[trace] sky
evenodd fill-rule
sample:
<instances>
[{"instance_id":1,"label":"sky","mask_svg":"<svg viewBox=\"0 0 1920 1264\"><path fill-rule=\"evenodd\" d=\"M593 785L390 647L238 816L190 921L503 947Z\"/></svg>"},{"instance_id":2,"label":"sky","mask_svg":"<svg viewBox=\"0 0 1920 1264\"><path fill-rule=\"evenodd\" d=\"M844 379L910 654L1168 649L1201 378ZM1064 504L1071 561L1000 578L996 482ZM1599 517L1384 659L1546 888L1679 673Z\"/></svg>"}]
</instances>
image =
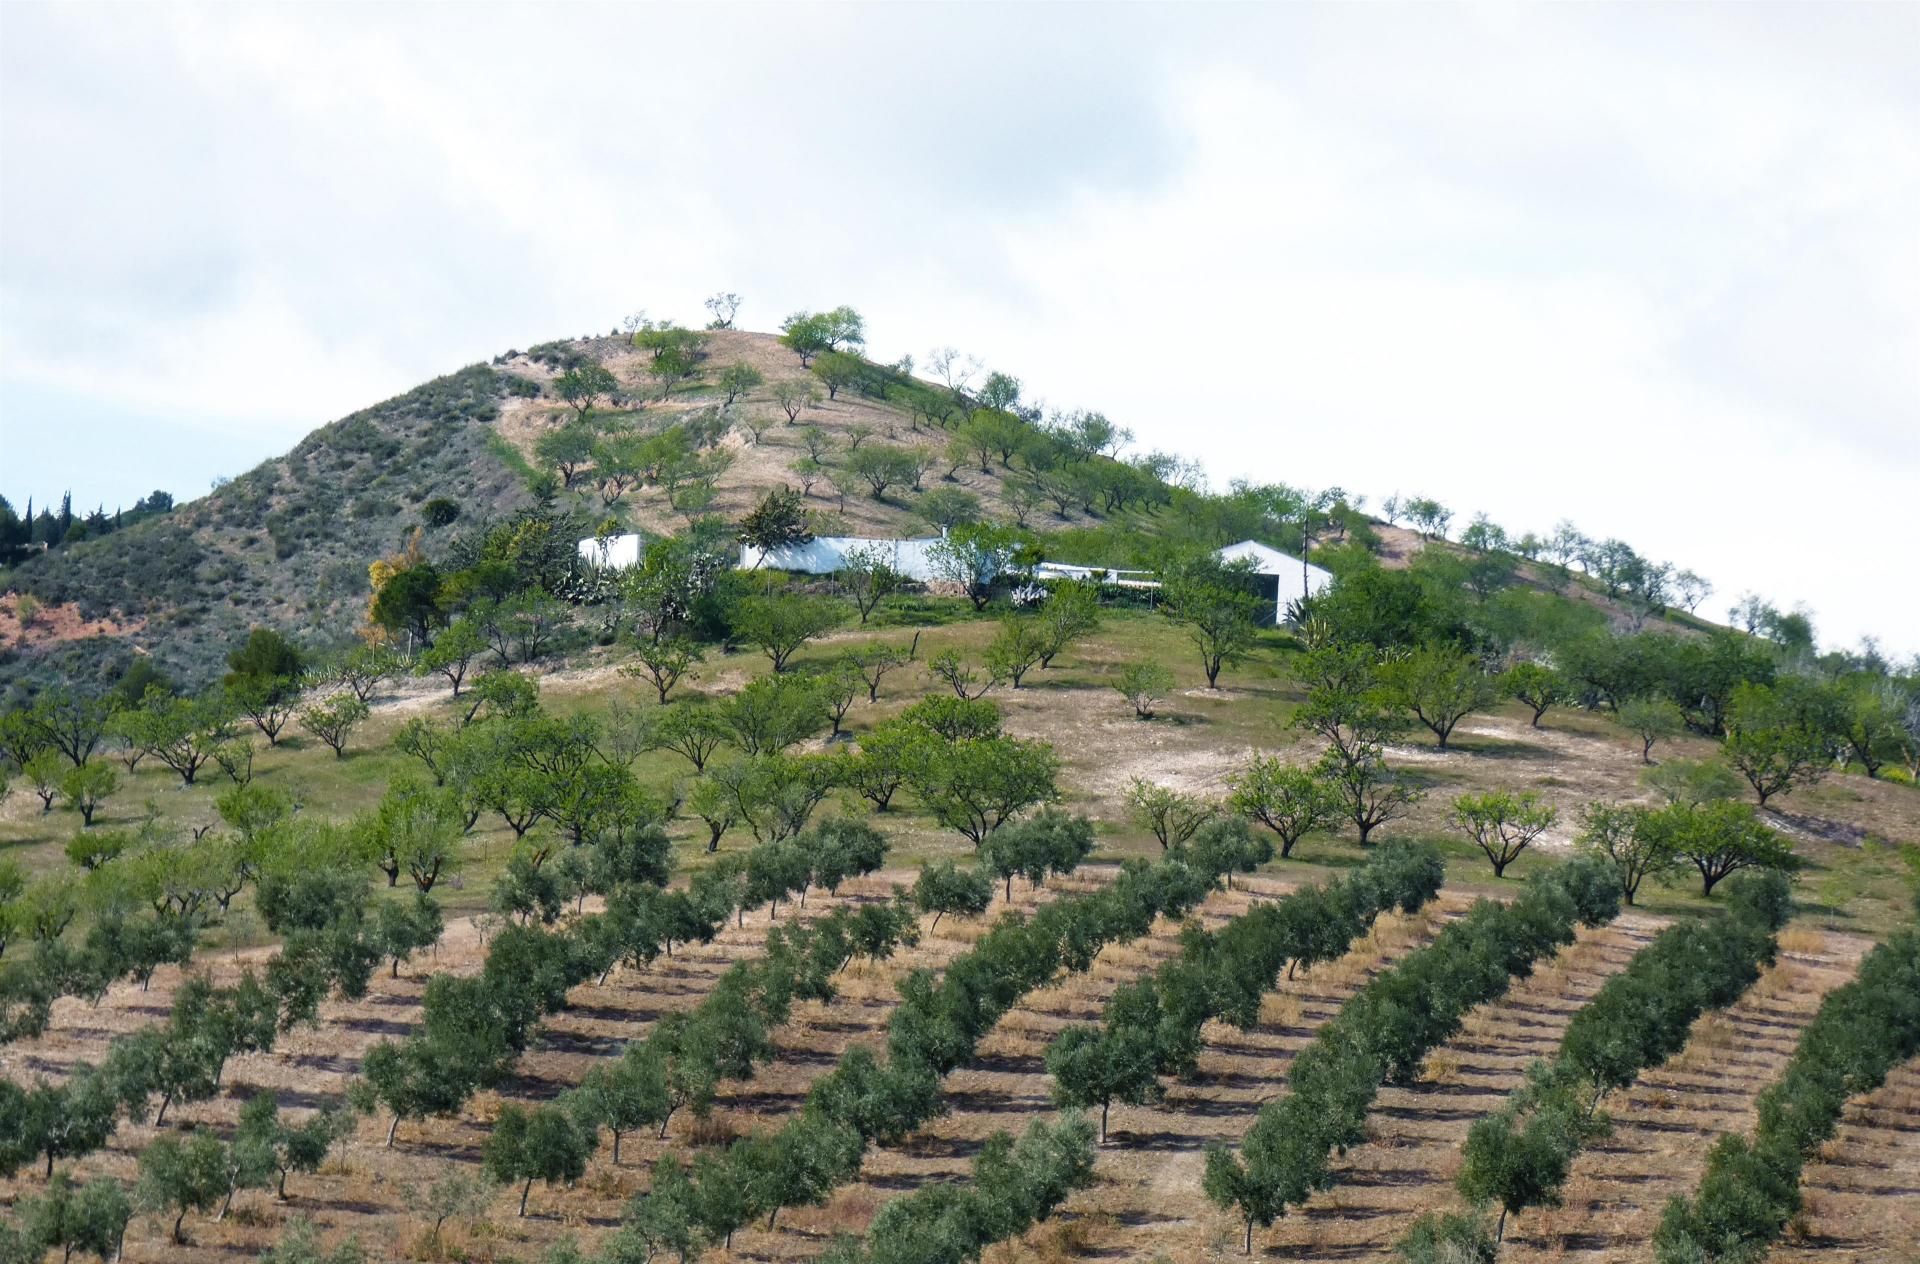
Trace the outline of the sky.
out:
<instances>
[{"instance_id":1,"label":"sky","mask_svg":"<svg viewBox=\"0 0 1920 1264\"><path fill-rule=\"evenodd\" d=\"M1920 592L1912 550L1920 447L1920 4L1180 6L1010 5L46 5L0 4L0 493L126 506L155 486L186 499L288 447L311 428L465 364L553 337L606 332L635 310L696 324L712 291L743 294L742 327L770 329L794 309L855 305L880 359L952 345L1022 379L1029 399L1101 410L1152 446L1199 458L1212 477L1440 498L1457 512L1543 533L1563 519L1709 577L1715 616L1745 591L1813 610L1822 644L1920 654Z\"/></svg>"}]
</instances>

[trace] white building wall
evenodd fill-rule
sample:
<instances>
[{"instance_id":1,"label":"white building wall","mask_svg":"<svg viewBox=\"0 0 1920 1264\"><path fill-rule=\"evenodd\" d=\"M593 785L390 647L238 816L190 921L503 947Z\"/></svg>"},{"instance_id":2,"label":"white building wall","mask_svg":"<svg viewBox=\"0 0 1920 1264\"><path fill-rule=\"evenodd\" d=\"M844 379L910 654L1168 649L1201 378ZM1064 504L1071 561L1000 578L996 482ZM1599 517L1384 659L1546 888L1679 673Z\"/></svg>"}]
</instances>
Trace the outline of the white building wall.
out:
<instances>
[{"instance_id":1,"label":"white building wall","mask_svg":"<svg viewBox=\"0 0 1920 1264\"><path fill-rule=\"evenodd\" d=\"M936 578L928 552L940 537L892 540L851 537L817 537L805 544L765 550L749 545L741 546L740 566L744 569L774 569L816 575L832 574L846 567L850 553L878 550L895 570L915 581L929 582Z\"/></svg>"},{"instance_id":2,"label":"white building wall","mask_svg":"<svg viewBox=\"0 0 1920 1264\"><path fill-rule=\"evenodd\" d=\"M645 537L635 532L601 538L589 538L578 541L577 550L580 557L595 567L620 569L637 565L644 550Z\"/></svg>"}]
</instances>

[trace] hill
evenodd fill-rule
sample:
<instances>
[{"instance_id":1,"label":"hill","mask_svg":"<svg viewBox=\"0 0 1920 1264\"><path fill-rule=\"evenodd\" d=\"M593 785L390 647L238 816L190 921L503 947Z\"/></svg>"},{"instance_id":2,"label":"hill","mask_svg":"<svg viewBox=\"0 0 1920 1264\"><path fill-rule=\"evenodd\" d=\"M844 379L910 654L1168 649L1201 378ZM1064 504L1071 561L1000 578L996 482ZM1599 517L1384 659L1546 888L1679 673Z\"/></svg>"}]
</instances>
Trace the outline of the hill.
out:
<instances>
[{"instance_id":1,"label":"hill","mask_svg":"<svg viewBox=\"0 0 1920 1264\"><path fill-rule=\"evenodd\" d=\"M737 522L773 487L800 488L819 534L923 535L953 515L1010 521L1034 533L1050 558L1093 566L1151 566L1176 542L1212 547L1253 535L1297 552L1301 528L1262 486L1211 498L1188 492L1191 466L1162 452L1117 459L1128 436L1095 413L1043 416L1020 403L1018 382L998 375L971 389L843 354L840 375L797 357L776 335L724 329L701 332L684 368L663 376L656 348L622 335L540 343L458 371L314 431L290 452L220 485L206 496L114 533L31 557L0 577L0 593L31 594L40 608L29 626L0 598L0 696L16 696L57 680L112 682L140 655L180 682L203 686L220 672L225 654L253 625L273 628L320 652L350 645L366 611L369 563L403 549L416 531L429 557L542 499L581 537L612 529L671 535L698 519ZM1352 547L1390 570L1455 558L1464 583L1566 595L1590 617L1618 627L1654 622L1684 633L1707 625L1659 600L1637 604L1619 585L1541 561L1539 549L1468 548L1370 516L1338 496L1325 504L1311 545L1331 563ZM563 468L542 444L576 431L633 439L634 467L605 474L587 454ZM606 389L569 400L566 375L598 365L610 375ZM880 456L905 465L891 474L864 478L859 462ZM661 435L688 436L676 447L646 446Z\"/></svg>"}]
</instances>

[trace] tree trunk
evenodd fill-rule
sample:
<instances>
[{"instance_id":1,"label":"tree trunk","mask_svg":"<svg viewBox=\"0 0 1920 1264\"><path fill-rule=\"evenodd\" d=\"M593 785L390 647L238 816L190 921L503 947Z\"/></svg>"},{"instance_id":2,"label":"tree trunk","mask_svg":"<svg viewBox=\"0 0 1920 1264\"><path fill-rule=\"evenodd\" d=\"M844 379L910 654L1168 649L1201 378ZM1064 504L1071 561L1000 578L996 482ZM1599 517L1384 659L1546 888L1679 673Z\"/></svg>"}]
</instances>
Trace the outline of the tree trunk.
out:
<instances>
[{"instance_id":1,"label":"tree trunk","mask_svg":"<svg viewBox=\"0 0 1920 1264\"><path fill-rule=\"evenodd\" d=\"M234 1188L230 1186L223 1201L221 1208L214 1218L216 1223L224 1221L230 1209L234 1194Z\"/></svg>"},{"instance_id":2,"label":"tree trunk","mask_svg":"<svg viewBox=\"0 0 1920 1264\"><path fill-rule=\"evenodd\" d=\"M158 1111L154 1120L154 1125L157 1129L162 1125L167 1110L172 1099L172 1089L164 1094Z\"/></svg>"},{"instance_id":3,"label":"tree trunk","mask_svg":"<svg viewBox=\"0 0 1920 1264\"><path fill-rule=\"evenodd\" d=\"M523 1218L526 1214L526 1207L533 1180L530 1176L525 1182L519 1202L518 1215Z\"/></svg>"},{"instance_id":4,"label":"tree trunk","mask_svg":"<svg viewBox=\"0 0 1920 1264\"><path fill-rule=\"evenodd\" d=\"M280 1170L277 1191L277 1196L281 1201L285 1201L287 1196L285 1186L288 1173L287 1169L284 1168Z\"/></svg>"},{"instance_id":5,"label":"tree trunk","mask_svg":"<svg viewBox=\"0 0 1920 1264\"><path fill-rule=\"evenodd\" d=\"M1245 1222L1245 1233L1243 1249L1243 1254L1251 1256L1251 1239L1253 1223L1252 1217L1248 1217Z\"/></svg>"},{"instance_id":6,"label":"tree trunk","mask_svg":"<svg viewBox=\"0 0 1920 1264\"><path fill-rule=\"evenodd\" d=\"M612 1164L617 1167L620 1163L620 1152L622 1132L618 1130L612 1130Z\"/></svg>"},{"instance_id":7,"label":"tree trunk","mask_svg":"<svg viewBox=\"0 0 1920 1264\"><path fill-rule=\"evenodd\" d=\"M183 1205L173 1225L172 1234L173 1241L183 1245L185 1241L182 1230L186 1209Z\"/></svg>"},{"instance_id":8,"label":"tree trunk","mask_svg":"<svg viewBox=\"0 0 1920 1264\"><path fill-rule=\"evenodd\" d=\"M1100 1134L1100 1141L1104 1144L1107 1139L1108 1127L1108 1118L1110 1107L1110 1099L1103 1099Z\"/></svg>"},{"instance_id":9,"label":"tree trunk","mask_svg":"<svg viewBox=\"0 0 1920 1264\"><path fill-rule=\"evenodd\" d=\"M400 1119L400 1114L396 1112L390 1124L385 1143L386 1148L392 1148Z\"/></svg>"},{"instance_id":10,"label":"tree trunk","mask_svg":"<svg viewBox=\"0 0 1920 1264\"><path fill-rule=\"evenodd\" d=\"M1508 1209L1503 1206L1496 1228L1496 1242L1502 1242L1504 1239L1504 1228L1508 1215Z\"/></svg>"}]
</instances>

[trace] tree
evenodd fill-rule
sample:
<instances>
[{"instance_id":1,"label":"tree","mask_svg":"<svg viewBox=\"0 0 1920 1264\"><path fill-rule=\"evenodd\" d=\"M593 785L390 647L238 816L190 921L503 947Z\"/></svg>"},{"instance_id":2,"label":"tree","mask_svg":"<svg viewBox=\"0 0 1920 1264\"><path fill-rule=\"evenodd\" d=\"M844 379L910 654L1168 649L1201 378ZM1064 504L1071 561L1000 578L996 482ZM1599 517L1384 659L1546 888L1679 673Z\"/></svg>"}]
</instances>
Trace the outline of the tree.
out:
<instances>
[{"instance_id":1,"label":"tree","mask_svg":"<svg viewBox=\"0 0 1920 1264\"><path fill-rule=\"evenodd\" d=\"M97 1256L101 1261L118 1260L132 1207L121 1182L109 1176L99 1176L79 1186L64 1171L52 1176L43 1195L36 1199L22 1198L15 1206L16 1222L23 1227L28 1250L18 1255L5 1255L6 1259L37 1260L47 1248L60 1248L63 1264L77 1251ZM0 1229L0 1254L4 1254L7 1246L4 1229Z\"/></svg>"},{"instance_id":2,"label":"tree","mask_svg":"<svg viewBox=\"0 0 1920 1264\"><path fill-rule=\"evenodd\" d=\"M1131 820L1154 835L1164 850L1187 842L1201 826L1218 813L1218 806L1197 796L1187 794L1164 785L1136 777L1131 779L1124 796L1124 802Z\"/></svg>"},{"instance_id":3,"label":"tree","mask_svg":"<svg viewBox=\"0 0 1920 1264\"><path fill-rule=\"evenodd\" d=\"M883 544L877 543L847 549L842 567L836 574L837 581L852 600L859 614L861 624L865 625L879 602L905 585L907 577L894 567L891 550Z\"/></svg>"},{"instance_id":4,"label":"tree","mask_svg":"<svg viewBox=\"0 0 1920 1264\"><path fill-rule=\"evenodd\" d=\"M100 804L118 788L118 777L110 765L102 761L91 761L85 764L67 770L60 780L60 793L67 806L83 815L83 827L90 827Z\"/></svg>"},{"instance_id":5,"label":"tree","mask_svg":"<svg viewBox=\"0 0 1920 1264\"><path fill-rule=\"evenodd\" d=\"M1076 641L1090 634L1098 628L1100 620L1098 589L1093 583L1066 581L1051 586L1037 616L1042 632L1041 668L1050 668L1053 660Z\"/></svg>"},{"instance_id":6,"label":"tree","mask_svg":"<svg viewBox=\"0 0 1920 1264\"><path fill-rule=\"evenodd\" d=\"M577 421L583 423L589 413L600 401L602 397L615 394L619 388L619 383L612 373L602 365L589 363L568 369L557 377L553 384L555 392L575 411Z\"/></svg>"},{"instance_id":7,"label":"tree","mask_svg":"<svg viewBox=\"0 0 1920 1264\"><path fill-rule=\"evenodd\" d=\"M1043 659L1051 642L1052 631L1034 616L1013 615L1002 619L997 633L986 649L985 658L988 671L993 678L1007 681L1018 690L1025 675Z\"/></svg>"},{"instance_id":8,"label":"tree","mask_svg":"<svg viewBox=\"0 0 1920 1264\"><path fill-rule=\"evenodd\" d=\"M907 664L908 659L905 651L878 641L872 641L849 653L847 660L866 684L870 703L877 702L879 689L886 674Z\"/></svg>"},{"instance_id":9,"label":"tree","mask_svg":"<svg viewBox=\"0 0 1920 1264\"><path fill-rule=\"evenodd\" d=\"M1696 806L1738 798L1742 792L1742 778L1721 762L1673 758L1642 772L1641 781L1668 803Z\"/></svg>"},{"instance_id":10,"label":"tree","mask_svg":"<svg viewBox=\"0 0 1920 1264\"><path fill-rule=\"evenodd\" d=\"M1072 872L1093 848L1092 825L1083 817L1071 816L1049 809L1027 820L1007 824L991 832L980 846L980 864L1005 882L1007 899L1011 898L1011 878L1022 875L1037 888L1049 874L1060 875Z\"/></svg>"},{"instance_id":11,"label":"tree","mask_svg":"<svg viewBox=\"0 0 1920 1264\"><path fill-rule=\"evenodd\" d=\"M1012 528L984 523L958 524L927 550L929 566L935 578L962 587L976 611L984 609L990 600L994 581L1007 572L1025 546L1024 535Z\"/></svg>"},{"instance_id":12,"label":"tree","mask_svg":"<svg viewBox=\"0 0 1920 1264\"><path fill-rule=\"evenodd\" d=\"M222 684L241 711L268 737L270 746L277 743L277 735L289 716L306 664L302 653L279 633L269 628L253 628L244 644L227 655L229 670Z\"/></svg>"},{"instance_id":13,"label":"tree","mask_svg":"<svg viewBox=\"0 0 1920 1264\"><path fill-rule=\"evenodd\" d=\"M769 490L742 521L737 536L740 541L764 554L781 549L805 545L814 538L802 496L789 488L783 486Z\"/></svg>"},{"instance_id":14,"label":"tree","mask_svg":"<svg viewBox=\"0 0 1920 1264\"><path fill-rule=\"evenodd\" d=\"M422 562L397 572L379 587L370 610L371 622L390 634L407 636L420 645L427 645L432 641L435 630L444 622L445 614L441 600L442 580L432 563Z\"/></svg>"},{"instance_id":15,"label":"tree","mask_svg":"<svg viewBox=\"0 0 1920 1264\"><path fill-rule=\"evenodd\" d=\"M337 759L344 758L344 748L353 730L369 717L370 712L368 706L350 693L344 693L323 701L301 708L298 713L302 726L333 750Z\"/></svg>"},{"instance_id":16,"label":"tree","mask_svg":"<svg viewBox=\"0 0 1920 1264\"><path fill-rule=\"evenodd\" d=\"M1702 896L1710 896L1715 885L1733 873L1746 869L1796 869L1800 863L1787 840L1757 818L1752 809L1738 803L1719 801L1696 806L1678 802L1645 814L1637 824L1637 831L1645 835L1645 846L1659 849L1694 866L1702 878Z\"/></svg>"},{"instance_id":17,"label":"tree","mask_svg":"<svg viewBox=\"0 0 1920 1264\"><path fill-rule=\"evenodd\" d=\"M458 698L471 664L487 648L485 638L476 624L469 617L456 620L440 633L417 660L416 671L420 674L439 673L450 682L453 697Z\"/></svg>"},{"instance_id":18,"label":"tree","mask_svg":"<svg viewBox=\"0 0 1920 1264\"><path fill-rule=\"evenodd\" d=\"M670 692L688 672L704 660L704 655L695 643L683 637L668 637L660 640L640 639L634 644L634 655L638 662L621 669L624 675L644 679L655 688L661 706L667 704Z\"/></svg>"},{"instance_id":19,"label":"tree","mask_svg":"<svg viewBox=\"0 0 1920 1264\"><path fill-rule=\"evenodd\" d=\"M546 467L559 474L563 488L571 488L581 469L593 462L595 451L601 436L598 428L583 421L570 422L542 433L534 443L534 456Z\"/></svg>"},{"instance_id":20,"label":"tree","mask_svg":"<svg viewBox=\"0 0 1920 1264\"><path fill-rule=\"evenodd\" d=\"M731 406L736 400L764 384L764 375L757 369L743 362L737 362L724 367L717 376L717 382L724 394L723 406Z\"/></svg>"},{"instance_id":21,"label":"tree","mask_svg":"<svg viewBox=\"0 0 1920 1264\"><path fill-rule=\"evenodd\" d=\"M1643 765L1652 765L1651 750L1660 740L1678 735L1684 728L1684 720L1680 708L1668 699L1655 696L1638 696L1623 701L1618 708L1618 716L1622 724L1638 737L1642 744L1641 756Z\"/></svg>"},{"instance_id":22,"label":"tree","mask_svg":"<svg viewBox=\"0 0 1920 1264\"><path fill-rule=\"evenodd\" d=\"M1342 803L1322 771L1288 765L1276 757L1255 757L1229 780L1228 810L1268 827L1280 840L1280 856L1287 859L1301 838L1340 819Z\"/></svg>"},{"instance_id":23,"label":"tree","mask_svg":"<svg viewBox=\"0 0 1920 1264\"><path fill-rule=\"evenodd\" d=\"M1533 661L1524 661L1510 668L1501 679L1501 686L1508 695L1520 701L1532 711L1532 726L1538 728L1542 717L1548 709L1572 697L1572 687L1563 675L1551 667Z\"/></svg>"},{"instance_id":24,"label":"tree","mask_svg":"<svg viewBox=\"0 0 1920 1264\"><path fill-rule=\"evenodd\" d=\"M139 1176L134 1195L135 1205L152 1212L175 1212L171 1234L173 1242L184 1245L183 1222L189 1210L209 1211L229 1196L232 1187L228 1179L226 1147L211 1133L195 1132L184 1141L170 1135L159 1136L147 1145L139 1156Z\"/></svg>"},{"instance_id":25,"label":"tree","mask_svg":"<svg viewBox=\"0 0 1920 1264\"><path fill-rule=\"evenodd\" d=\"M537 1178L551 1185L562 1182L572 1183L584 1175L592 1150L591 1138L564 1109L555 1105L540 1106L530 1111L517 1105L504 1106L482 1148L483 1167L490 1177L505 1184L524 1179L518 1212L523 1218L532 1184Z\"/></svg>"},{"instance_id":26,"label":"tree","mask_svg":"<svg viewBox=\"0 0 1920 1264\"><path fill-rule=\"evenodd\" d=\"M1535 792L1527 791L1517 795L1504 792L1461 795L1453 801L1454 824L1468 836L1490 861L1497 879L1504 876L1505 869L1557 820L1557 808L1540 802Z\"/></svg>"},{"instance_id":27,"label":"tree","mask_svg":"<svg viewBox=\"0 0 1920 1264\"><path fill-rule=\"evenodd\" d=\"M811 381L789 379L776 382L772 390L772 396L776 404L786 416L788 425L796 425L799 414L810 406L817 405L820 399L818 390Z\"/></svg>"},{"instance_id":28,"label":"tree","mask_svg":"<svg viewBox=\"0 0 1920 1264\"><path fill-rule=\"evenodd\" d=\"M962 870L949 860L923 867L911 893L916 907L922 912L934 914L932 926L936 927L940 918L949 913L967 917L979 916L990 906L992 898L992 878L980 868Z\"/></svg>"},{"instance_id":29,"label":"tree","mask_svg":"<svg viewBox=\"0 0 1920 1264\"><path fill-rule=\"evenodd\" d=\"M1261 600L1227 580L1168 578L1162 589L1162 613L1183 626L1200 653L1209 689L1218 689L1218 676L1224 667L1237 663L1255 643L1259 623L1265 608Z\"/></svg>"},{"instance_id":30,"label":"tree","mask_svg":"<svg viewBox=\"0 0 1920 1264\"><path fill-rule=\"evenodd\" d=\"M582 1130L591 1137L598 1127L607 1127L612 1139L611 1162L618 1167L622 1137L627 1133L659 1123L668 1109L668 1090L657 1060L646 1058L639 1044L632 1044L622 1058L590 1068L577 1087L567 1095L566 1103Z\"/></svg>"},{"instance_id":31,"label":"tree","mask_svg":"<svg viewBox=\"0 0 1920 1264\"><path fill-rule=\"evenodd\" d=\"M1174 679L1171 672L1158 662L1149 660L1130 664L1124 667L1112 686L1131 704L1137 719L1146 720L1153 718L1158 702L1173 690Z\"/></svg>"},{"instance_id":32,"label":"tree","mask_svg":"<svg viewBox=\"0 0 1920 1264\"><path fill-rule=\"evenodd\" d=\"M1831 732L1802 700L1768 685L1744 684L1734 689L1727 717L1727 736L1723 750L1726 760L1749 782L1762 809L1773 796L1822 781L1835 759L1834 742Z\"/></svg>"},{"instance_id":33,"label":"tree","mask_svg":"<svg viewBox=\"0 0 1920 1264\"><path fill-rule=\"evenodd\" d=\"M809 678L765 676L751 682L722 707L721 716L733 744L748 756L779 753L819 732L829 718L821 691L815 680Z\"/></svg>"},{"instance_id":34,"label":"tree","mask_svg":"<svg viewBox=\"0 0 1920 1264\"><path fill-rule=\"evenodd\" d=\"M842 621L841 610L819 598L781 597L758 597L742 600L734 620L735 633L743 640L761 649L770 659L775 673L784 672L794 654L805 645L838 625Z\"/></svg>"},{"instance_id":35,"label":"tree","mask_svg":"<svg viewBox=\"0 0 1920 1264\"><path fill-rule=\"evenodd\" d=\"M824 313L796 312L781 323L781 343L798 355L803 367L811 365L817 356L864 346L864 320L852 307L843 306Z\"/></svg>"},{"instance_id":36,"label":"tree","mask_svg":"<svg viewBox=\"0 0 1920 1264\"><path fill-rule=\"evenodd\" d=\"M978 496L961 488L935 487L924 492L914 504L914 514L935 529L944 532L961 525L979 522L981 515L981 505Z\"/></svg>"},{"instance_id":37,"label":"tree","mask_svg":"<svg viewBox=\"0 0 1920 1264\"><path fill-rule=\"evenodd\" d=\"M1364 752L1353 759L1342 759L1331 749L1318 764L1318 772L1339 798L1345 818L1355 824L1361 846L1366 846L1373 831L1382 825L1405 816L1425 793L1394 775L1377 752Z\"/></svg>"},{"instance_id":38,"label":"tree","mask_svg":"<svg viewBox=\"0 0 1920 1264\"><path fill-rule=\"evenodd\" d=\"M1497 1264L1498 1245L1477 1213L1442 1213L1428 1212L1422 1214L1396 1246L1396 1254L1407 1264Z\"/></svg>"},{"instance_id":39,"label":"tree","mask_svg":"<svg viewBox=\"0 0 1920 1264\"><path fill-rule=\"evenodd\" d=\"M1618 872L1625 901L1630 907L1635 903L1639 886L1648 876L1659 876L1672 868L1677 858L1670 848L1674 838L1669 831L1641 829L1647 814L1645 808L1596 802L1584 805L1581 812L1582 829L1577 839L1581 847L1608 860Z\"/></svg>"},{"instance_id":40,"label":"tree","mask_svg":"<svg viewBox=\"0 0 1920 1264\"><path fill-rule=\"evenodd\" d=\"M964 660L956 650L948 649L930 659L925 666L928 674L946 684L956 698L964 702L978 701L987 692L1000 682L1001 678L990 663L984 673L977 671Z\"/></svg>"},{"instance_id":41,"label":"tree","mask_svg":"<svg viewBox=\"0 0 1920 1264\"><path fill-rule=\"evenodd\" d=\"M260 1156L255 1161L277 1175L276 1196L283 1201L287 1198L286 1179L294 1171L309 1173L317 1171L335 1140L350 1126L347 1116L326 1111L315 1112L304 1124L290 1124L280 1116L278 1103L272 1094L263 1092L250 1099L242 1109L233 1145L237 1149L246 1149Z\"/></svg>"},{"instance_id":42,"label":"tree","mask_svg":"<svg viewBox=\"0 0 1920 1264\"><path fill-rule=\"evenodd\" d=\"M831 351L818 353L811 365L811 372L827 387L829 400L836 399L838 390L857 382L865 370L864 362L857 356Z\"/></svg>"},{"instance_id":43,"label":"tree","mask_svg":"<svg viewBox=\"0 0 1920 1264\"><path fill-rule=\"evenodd\" d=\"M704 771L709 760L718 748L729 740L728 722L718 709L685 701L657 712L658 717L648 730L647 739L650 748L671 750L689 760L696 773Z\"/></svg>"},{"instance_id":44,"label":"tree","mask_svg":"<svg viewBox=\"0 0 1920 1264\"><path fill-rule=\"evenodd\" d=\"M438 1252L442 1227L448 1219L474 1220L485 1214L494 1194L494 1186L482 1177L455 1168L447 1171L424 1189L410 1186L401 1186L405 1205L415 1208L432 1220L431 1245Z\"/></svg>"},{"instance_id":45,"label":"tree","mask_svg":"<svg viewBox=\"0 0 1920 1264\"><path fill-rule=\"evenodd\" d=\"M51 746L76 766L85 763L93 754L106 733L115 710L112 698L77 691L69 686L55 685L43 691L23 717L27 740L35 746Z\"/></svg>"},{"instance_id":46,"label":"tree","mask_svg":"<svg viewBox=\"0 0 1920 1264\"><path fill-rule=\"evenodd\" d=\"M232 735L226 710L218 698L183 698L150 687L139 709L121 714L116 723L129 743L138 744L180 776L183 784L193 785L200 769L213 759L213 752Z\"/></svg>"},{"instance_id":47,"label":"tree","mask_svg":"<svg viewBox=\"0 0 1920 1264\"><path fill-rule=\"evenodd\" d=\"M1495 685L1469 654L1440 647L1424 647L1392 661L1382 668L1382 680L1391 696L1437 736L1439 749L1447 751L1451 733L1463 717L1489 707L1496 696Z\"/></svg>"},{"instance_id":48,"label":"tree","mask_svg":"<svg viewBox=\"0 0 1920 1264\"><path fill-rule=\"evenodd\" d=\"M1100 1107L1099 1141L1106 1142L1109 1110L1113 1101L1136 1105L1159 1099L1161 1089L1157 1073L1157 1048L1152 1030L1134 1026L1098 1027L1080 1024L1066 1028L1049 1046L1045 1060L1048 1073L1053 1078L1052 1095L1055 1104L1065 1108Z\"/></svg>"},{"instance_id":49,"label":"tree","mask_svg":"<svg viewBox=\"0 0 1920 1264\"><path fill-rule=\"evenodd\" d=\"M1015 814L1057 797L1058 758L1049 743L996 736L962 741L943 748L930 749L909 774L909 785L938 822L965 835L978 847L985 838Z\"/></svg>"}]
</instances>

